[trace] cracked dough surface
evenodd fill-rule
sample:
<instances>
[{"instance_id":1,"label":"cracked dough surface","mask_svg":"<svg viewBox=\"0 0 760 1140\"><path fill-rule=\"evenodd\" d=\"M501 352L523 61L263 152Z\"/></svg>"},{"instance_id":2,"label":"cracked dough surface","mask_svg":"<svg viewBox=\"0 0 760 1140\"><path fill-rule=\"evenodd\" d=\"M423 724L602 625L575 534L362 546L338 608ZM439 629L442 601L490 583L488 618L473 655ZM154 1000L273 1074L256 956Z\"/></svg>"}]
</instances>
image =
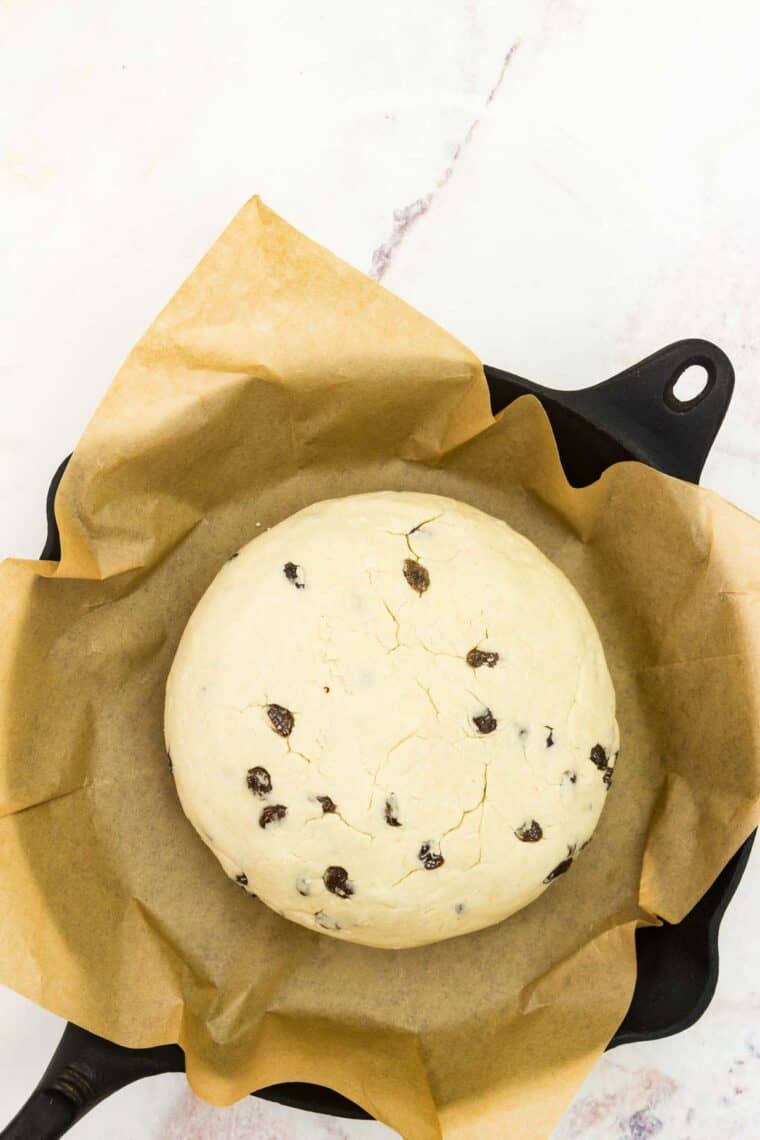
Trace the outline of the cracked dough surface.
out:
<instances>
[{"instance_id":1,"label":"cracked dough surface","mask_svg":"<svg viewBox=\"0 0 760 1140\"><path fill-rule=\"evenodd\" d=\"M230 876L284 917L332 936L377 947L409 947L437 941L496 923L532 901L567 869L595 828L610 784L618 743L614 693L597 631L583 603L565 576L529 542L502 522L461 502L427 494L382 492L315 503L257 537L221 568L186 626L167 684L165 735L183 810Z\"/></svg>"}]
</instances>

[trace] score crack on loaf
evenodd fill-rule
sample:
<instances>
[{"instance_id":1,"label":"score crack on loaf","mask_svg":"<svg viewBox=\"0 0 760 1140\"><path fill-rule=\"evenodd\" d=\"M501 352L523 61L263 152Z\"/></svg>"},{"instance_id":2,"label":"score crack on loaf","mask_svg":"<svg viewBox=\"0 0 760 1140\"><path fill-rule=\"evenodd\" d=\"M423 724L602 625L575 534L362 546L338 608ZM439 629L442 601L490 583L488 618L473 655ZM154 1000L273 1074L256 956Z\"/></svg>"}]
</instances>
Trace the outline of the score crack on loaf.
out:
<instances>
[{"instance_id":1,"label":"score crack on loaf","mask_svg":"<svg viewBox=\"0 0 760 1140\"><path fill-rule=\"evenodd\" d=\"M592 835L611 783L618 743L614 692L595 625L571 584L533 545L502 522L461 502L427 494L383 492L314 503L253 540L223 567L199 603L183 634L168 680L165 716L166 743L182 808L230 877L284 917L335 937L378 947L416 946L486 927L528 904L565 872Z\"/></svg>"}]
</instances>

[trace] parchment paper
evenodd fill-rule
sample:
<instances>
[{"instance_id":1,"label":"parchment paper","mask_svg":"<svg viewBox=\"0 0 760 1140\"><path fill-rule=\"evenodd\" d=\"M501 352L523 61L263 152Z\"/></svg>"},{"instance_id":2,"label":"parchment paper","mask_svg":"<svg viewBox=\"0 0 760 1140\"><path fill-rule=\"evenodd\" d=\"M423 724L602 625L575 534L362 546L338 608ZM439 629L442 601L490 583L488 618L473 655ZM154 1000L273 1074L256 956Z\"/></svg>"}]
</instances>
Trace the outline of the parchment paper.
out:
<instances>
[{"instance_id":1,"label":"parchment paper","mask_svg":"<svg viewBox=\"0 0 760 1140\"><path fill-rule=\"evenodd\" d=\"M525 397L493 421L480 362L447 333L289 227L255 199L243 209L130 355L78 446L56 499L63 553L60 564L10 561L0 567L0 979L63 1017L129 1046L181 1043L193 1089L218 1105L274 1082L301 1080L331 1085L412 1140L546 1137L626 1012L635 979L634 927L659 915L676 922L695 904L759 817L760 525L713 495L635 464L617 465L585 491L568 488L541 405ZM595 840L569 873L529 908L490 930L418 950L382 951L337 942L282 920L230 882L182 814L162 747L164 681L185 621L225 558L253 535L315 499L383 488L427 490L460 498L505 519L537 543L573 580L598 623L617 690L622 746L616 776Z\"/></svg>"}]
</instances>

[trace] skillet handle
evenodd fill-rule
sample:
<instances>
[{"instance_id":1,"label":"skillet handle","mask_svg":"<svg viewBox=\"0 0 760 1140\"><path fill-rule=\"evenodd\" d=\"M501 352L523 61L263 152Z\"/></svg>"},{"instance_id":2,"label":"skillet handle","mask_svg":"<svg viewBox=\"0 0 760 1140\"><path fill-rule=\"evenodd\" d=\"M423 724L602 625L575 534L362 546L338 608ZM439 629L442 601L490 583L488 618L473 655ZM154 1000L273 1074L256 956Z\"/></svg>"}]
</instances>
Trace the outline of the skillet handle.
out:
<instances>
[{"instance_id":1,"label":"skillet handle","mask_svg":"<svg viewBox=\"0 0 760 1140\"><path fill-rule=\"evenodd\" d=\"M554 428L566 473L574 486L593 482L610 464L633 457L665 473L696 484L729 405L734 387L734 370L726 354L714 344L697 338L673 343L608 380L580 390L566 391L552 389L492 368L486 368L496 411L527 391L536 395L542 401ZM693 364L702 367L706 375L705 387L695 398L682 402L675 396L674 387L681 374ZM584 447L584 435L592 426L594 437L588 448Z\"/></svg>"},{"instance_id":2,"label":"skillet handle","mask_svg":"<svg viewBox=\"0 0 760 1140\"><path fill-rule=\"evenodd\" d=\"M0 1140L57 1140L68 1132L87 1112L113 1093L137 1080L166 1072L184 1071L184 1055L177 1045L169 1045L139 1050L118 1046L69 1023L66 1028L50 1064L38 1086L16 1116L0 1134Z\"/></svg>"},{"instance_id":3,"label":"skillet handle","mask_svg":"<svg viewBox=\"0 0 760 1140\"><path fill-rule=\"evenodd\" d=\"M712 445L725 416L733 393L734 371L729 359L721 349L707 341L692 339L675 342L611 379L572 395L577 397L574 406L601 427L609 429L643 461L669 474L697 484ZM674 391L676 383L684 371L693 365L704 369L705 385L695 397L685 401L679 400Z\"/></svg>"}]
</instances>

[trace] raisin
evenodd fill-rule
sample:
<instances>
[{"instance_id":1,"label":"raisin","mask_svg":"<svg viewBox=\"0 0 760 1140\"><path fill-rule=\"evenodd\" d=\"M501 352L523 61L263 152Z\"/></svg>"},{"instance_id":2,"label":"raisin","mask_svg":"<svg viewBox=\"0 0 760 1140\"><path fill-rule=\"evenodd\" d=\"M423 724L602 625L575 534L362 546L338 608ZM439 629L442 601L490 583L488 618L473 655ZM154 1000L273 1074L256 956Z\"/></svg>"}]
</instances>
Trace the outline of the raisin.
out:
<instances>
[{"instance_id":1,"label":"raisin","mask_svg":"<svg viewBox=\"0 0 760 1140\"><path fill-rule=\"evenodd\" d=\"M248 879L246 873L241 873L236 876L235 882L239 884L244 887L248 887Z\"/></svg>"},{"instance_id":2,"label":"raisin","mask_svg":"<svg viewBox=\"0 0 760 1140\"><path fill-rule=\"evenodd\" d=\"M473 721L478 730L482 734L488 734L494 731L497 726L497 722L490 709L486 709L484 713L478 716L473 717Z\"/></svg>"},{"instance_id":3,"label":"raisin","mask_svg":"<svg viewBox=\"0 0 760 1140\"><path fill-rule=\"evenodd\" d=\"M168 770L170 774L173 774L173 764L170 752L168 751L166 752L167 758Z\"/></svg>"},{"instance_id":4,"label":"raisin","mask_svg":"<svg viewBox=\"0 0 760 1140\"><path fill-rule=\"evenodd\" d=\"M320 803L324 814L332 813L336 811L336 806L333 800L328 795L324 795L320 796L315 796L316 800Z\"/></svg>"},{"instance_id":5,"label":"raisin","mask_svg":"<svg viewBox=\"0 0 760 1140\"><path fill-rule=\"evenodd\" d=\"M431 843L427 842L422 844L418 854L418 858L423 864L426 870L438 869L445 861L441 853L433 851Z\"/></svg>"},{"instance_id":6,"label":"raisin","mask_svg":"<svg viewBox=\"0 0 760 1140\"><path fill-rule=\"evenodd\" d=\"M548 748L552 747L555 743L553 737L553 728L549 725L545 726L548 730L548 735L546 739L546 747Z\"/></svg>"},{"instance_id":7,"label":"raisin","mask_svg":"<svg viewBox=\"0 0 760 1140\"><path fill-rule=\"evenodd\" d=\"M548 884L567 872L572 865L575 849L570 847L568 857L557 865L543 880L544 884Z\"/></svg>"},{"instance_id":8,"label":"raisin","mask_svg":"<svg viewBox=\"0 0 760 1140\"><path fill-rule=\"evenodd\" d=\"M281 820L287 815L287 809L285 805L276 804L265 807L262 811L259 818L259 824L261 828L265 828L270 824Z\"/></svg>"},{"instance_id":9,"label":"raisin","mask_svg":"<svg viewBox=\"0 0 760 1140\"><path fill-rule=\"evenodd\" d=\"M341 929L340 924L334 918L323 911L319 911L314 915L315 923L324 929L336 931Z\"/></svg>"},{"instance_id":10,"label":"raisin","mask_svg":"<svg viewBox=\"0 0 760 1140\"><path fill-rule=\"evenodd\" d=\"M345 868L338 866L329 866L323 874L323 881L327 889L332 893L339 897L344 899L348 898L354 894L354 889L353 885L348 878L348 873Z\"/></svg>"},{"instance_id":11,"label":"raisin","mask_svg":"<svg viewBox=\"0 0 760 1140\"><path fill-rule=\"evenodd\" d=\"M385 801L384 816L386 823L393 827L398 827L402 826L397 814L398 808L395 795L391 794Z\"/></svg>"},{"instance_id":12,"label":"raisin","mask_svg":"<svg viewBox=\"0 0 760 1140\"><path fill-rule=\"evenodd\" d=\"M608 767L603 774L603 782L607 789L611 788L614 772L614 768Z\"/></svg>"},{"instance_id":13,"label":"raisin","mask_svg":"<svg viewBox=\"0 0 760 1140\"><path fill-rule=\"evenodd\" d=\"M543 835L543 831L541 826L536 820L532 820L523 824L515 830L515 834L518 839L524 842L533 843L542 839Z\"/></svg>"},{"instance_id":14,"label":"raisin","mask_svg":"<svg viewBox=\"0 0 760 1140\"><path fill-rule=\"evenodd\" d=\"M278 734L283 737L289 737L294 727L294 717L292 712L286 708L277 704L271 704L267 706L267 713L273 729Z\"/></svg>"},{"instance_id":15,"label":"raisin","mask_svg":"<svg viewBox=\"0 0 760 1140\"><path fill-rule=\"evenodd\" d=\"M499 659L499 652L493 652L483 651L477 648L473 648L468 653L466 657L466 663L475 669L485 665L489 668L494 668Z\"/></svg>"},{"instance_id":16,"label":"raisin","mask_svg":"<svg viewBox=\"0 0 760 1140\"><path fill-rule=\"evenodd\" d=\"M304 588L304 583L298 580L299 566L292 562L288 562L283 566L283 571L287 579L295 585L298 590Z\"/></svg>"},{"instance_id":17,"label":"raisin","mask_svg":"<svg viewBox=\"0 0 760 1140\"><path fill-rule=\"evenodd\" d=\"M590 758L592 762L600 771L604 771L608 765L608 756L604 749L600 744L595 744L591 750L590 754Z\"/></svg>"},{"instance_id":18,"label":"raisin","mask_svg":"<svg viewBox=\"0 0 760 1140\"><path fill-rule=\"evenodd\" d=\"M270 774L265 768L257 766L249 770L247 774L246 781L248 787L254 795L261 797L268 795L272 790L272 782Z\"/></svg>"},{"instance_id":19,"label":"raisin","mask_svg":"<svg viewBox=\"0 0 760 1140\"><path fill-rule=\"evenodd\" d=\"M430 585L430 576L428 570L417 561L408 558L404 561L403 570L404 576L408 584L420 595L426 591Z\"/></svg>"}]
</instances>

